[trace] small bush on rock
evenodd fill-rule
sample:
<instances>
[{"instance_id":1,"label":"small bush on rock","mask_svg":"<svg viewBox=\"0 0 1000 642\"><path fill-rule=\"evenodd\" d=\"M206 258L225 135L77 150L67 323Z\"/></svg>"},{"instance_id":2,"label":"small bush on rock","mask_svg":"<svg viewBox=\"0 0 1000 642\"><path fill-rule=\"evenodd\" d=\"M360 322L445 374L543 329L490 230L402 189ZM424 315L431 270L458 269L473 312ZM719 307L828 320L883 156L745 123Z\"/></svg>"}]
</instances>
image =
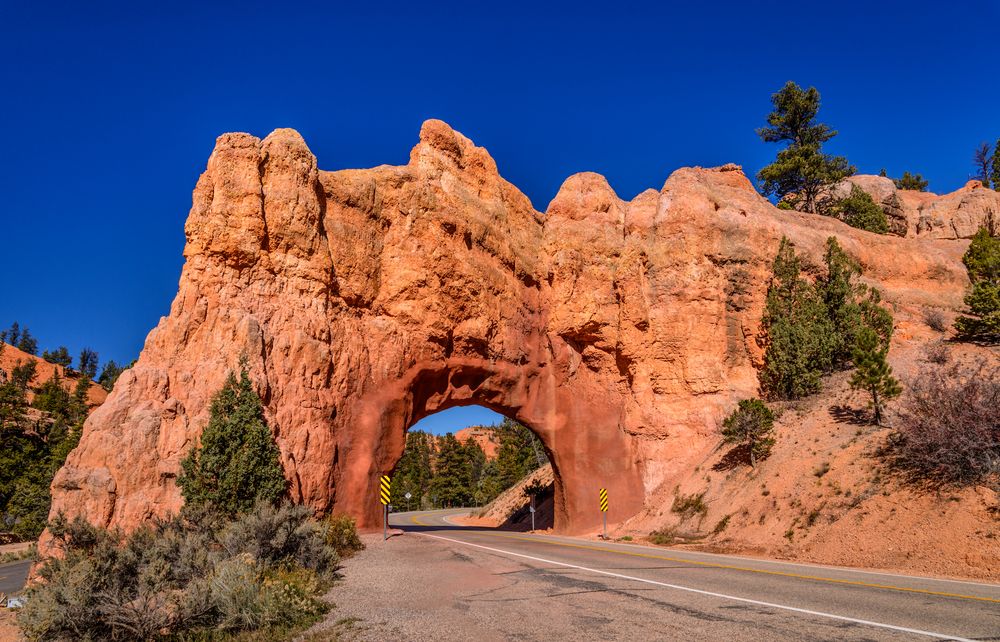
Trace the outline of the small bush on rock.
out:
<instances>
[{"instance_id":1,"label":"small bush on rock","mask_svg":"<svg viewBox=\"0 0 1000 642\"><path fill-rule=\"evenodd\" d=\"M852 185L850 195L836 203L833 208L833 213L850 226L871 232L882 234L887 233L889 229L888 220L885 213L879 205L875 203L871 196L856 185Z\"/></svg>"}]
</instances>

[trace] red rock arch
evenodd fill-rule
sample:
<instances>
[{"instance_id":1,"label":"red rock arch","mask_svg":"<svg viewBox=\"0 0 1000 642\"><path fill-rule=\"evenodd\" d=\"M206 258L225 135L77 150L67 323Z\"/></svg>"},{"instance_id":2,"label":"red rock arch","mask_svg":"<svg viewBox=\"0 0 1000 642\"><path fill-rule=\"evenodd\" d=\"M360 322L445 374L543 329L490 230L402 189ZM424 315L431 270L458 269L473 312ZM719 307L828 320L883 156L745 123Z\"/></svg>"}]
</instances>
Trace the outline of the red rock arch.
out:
<instances>
[{"instance_id":1,"label":"red rock arch","mask_svg":"<svg viewBox=\"0 0 1000 642\"><path fill-rule=\"evenodd\" d=\"M352 438L352 452L373 453L371 458L351 457L338 466L336 509L357 514L360 506L364 525L378 525L382 509L376 498L379 476L394 469L405 447L405 431L420 419L450 407L477 404L491 409L526 425L538 436L549 455L555 475L555 528L576 533L601 523L596 500L599 487L607 487L616 504L612 521L634 514L641 507L642 489L635 458L620 428L621 408L599 407L561 387L546 368L504 365L479 359L456 359L413 366L401 379L357 400L361 421Z\"/></svg>"},{"instance_id":2,"label":"red rock arch","mask_svg":"<svg viewBox=\"0 0 1000 642\"><path fill-rule=\"evenodd\" d=\"M490 154L438 120L426 122L406 166L328 172L317 169L316 159L296 131L278 129L262 141L245 133L221 136L196 187L186 227L185 264L170 312L149 335L136 365L122 374L108 400L87 419L80 443L53 481L53 510L124 528L179 509L183 502L175 482L180 463L207 423L210 399L243 354L247 356L281 455L293 499L320 510L343 509L373 527L378 521L373 480L400 457L405 430L423 415L455 404L476 403L499 410L535 430L551 454L560 477L555 524L559 531L581 531L597 525L596 490L603 485L612 490L612 522L626 519L653 497L663 497L718 446L718 422L741 399L755 396L762 349L757 340L771 262L782 235L792 240L807 265L821 265L826 239L832 235L864 266L866 280L878 285L900 320L928 305L960 309L967 280L960 258L965 246L867 234L830 218L779 211L759 195L737 166L677 169L659 192L649 189L628 202L619 199L602 176L586 173L569 177L543 214L499 174Z\"/></svg>"}]
</instances>

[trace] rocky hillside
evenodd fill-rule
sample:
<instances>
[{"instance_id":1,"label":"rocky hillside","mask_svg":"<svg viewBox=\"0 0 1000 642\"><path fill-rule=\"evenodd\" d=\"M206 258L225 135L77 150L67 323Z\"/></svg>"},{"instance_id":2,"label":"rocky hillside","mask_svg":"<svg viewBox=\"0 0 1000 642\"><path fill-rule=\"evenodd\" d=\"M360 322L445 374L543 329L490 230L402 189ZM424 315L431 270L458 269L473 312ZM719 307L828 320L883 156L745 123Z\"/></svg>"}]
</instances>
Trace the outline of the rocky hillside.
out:
<instances>
[{"instance_id":1,"label":"rocky hillside","mask_svg":"<svg viewBox=\"0 0 1000 642\"><path fill-rule=\"evenodd\" d=\"M466 522L471 525L497 526L506 529L524 531L530 530L531 520L528 511L530 499L525 493L525 489L533 485L540 485L545 489L536 502L536 510L535 531L551 528L553 522L552 487L554 483L554 473L549 463L532 472L515 485L506 490L486 506L472 512Z\"/></svg>"},{"instance_id":2,"label":"rocky hillside","mask_svg":"<svg viewBox=\"0 0 1000 642\"><path fill-rule=\"evenodd\" d=\"M772 260L783 235L793 243L808 273L820 271L826 240L832 236L864 269L864 280L881 291L897 322L890 362L905 374L907 355L927 341L923 319L932 310L951 318L961 307L968 281L963 263L966 196L927 196L918 210L951 231L939 237L916 230L904 237L861 232L831 218L779 210L762 198L738 166L677 169L664 184L625 202L597 173L571 175L543 214L500 175L490 154L440 121L427 121L406 166L323 172L299 134L281 129L262 140L244 133L222 135L196 187L186 228L185 264L171 311L149 335L140 358L86 423L81 443L55 479L53 508L124 528L180 508L180 495L174 481L180 462L207 422L209 399L244 354L277 441L293 499L321 510L335 509L357 515L363 527L379 523L375 491L379 474L392 469L402 452L406 429L422 416L453 406L480 402L534 429L558 472L554 501L554 528L566 532L591 532L601 521L593 506L598 487L608 487L617 511L610 520L640 530L667 513L675 493L701 493L699 480L718 452L718 424L740 400L756 395L763 350L760 324ZM827 451L803 446L787 453L809 471L821 465ZM813 490L798 473L775 471L803 493ZM715 511L737 502L720 490ZM749 487L736 469L730 489ZM975 553L999 557L984 544Z\"/></svg>"},{"instance_id":3,"label":"rocky hillside","mask_svg":"<svg viewBox=\"0 0 1000 642\"><path fill-rule=\"evenodd\" d=\"M50 379L57 372L62 380L62 387L71 394L75 391L79 378L79 374L60 365L52 364L37 356L30 354L10 345L5 344L0 352L0 376L5 377L19 364L31 361L36 364L36 374L29 386L27 394L29 403L34 397L34 389ZM107 391L96 383L92 382L88 391L88 406L92 410L102 404L106 399L108 395Z\"/></svg>"},{"instance_id":4,"label":"rocky hillside","mask_svg":"<svg viewBox=\"0 0 1000 642\"><path fill-rule=\"evenodd\" d=\"M495 459L499 449L499 441L489 426L472 426L460 430L455 433L456 439L464 444L471 440L475 442L483 450L487 460Z\"/></svg>"},{"instance_id":5,"label":"rocky hillside","mask_svg":"<svg viewBox=\"0 0 1000 642\"><path fill-rule=\"evenodd\" d=\"M868 193L887 215L891 235L938 239L970 239L980 227L987 227L993 235L1000 234L1000 192L984 187L979 180L969 181L964 187L943 196L928 192L898 189L891 178L872 175L855 175L844 180L822 195L821 200L833 201L850 196L852 186L856 186Z\"/></svg>"}]
</instances>

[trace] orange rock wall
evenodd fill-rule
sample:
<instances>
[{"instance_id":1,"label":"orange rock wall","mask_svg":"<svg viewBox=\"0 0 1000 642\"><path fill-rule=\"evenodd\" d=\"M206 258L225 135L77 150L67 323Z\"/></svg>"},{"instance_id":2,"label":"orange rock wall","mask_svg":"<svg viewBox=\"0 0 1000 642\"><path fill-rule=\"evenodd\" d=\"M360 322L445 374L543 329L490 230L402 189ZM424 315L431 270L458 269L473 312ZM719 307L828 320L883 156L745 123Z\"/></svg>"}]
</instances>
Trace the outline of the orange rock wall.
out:
<instances>
[{"instance_id":1,"label":"orange rock wall","mask_svg":"<svg viewBox=\"0 0 1000 642\"><path fill-rule=\"evenodd\" d=\"M556 473L555 528L577 533L598 526L597 489L610 488L613 523L637 513L663 483L716 446L718 422L740 399L756 395L759 325L771 260L783 234L792 239L813 271L821 265L825 239L834 234L903 318L929 306L958 309L967 280L960 259L967 242L878 236L850 228L832 219L778 210L758 194L737 166L678 169L662 187L623 202L599 174L570 176L544 214L500 175L490 155L440 121L427 121L406 166L325 172L296 131L278 129L262 141L245 133L221 136L197 185L186 227L186 261L170 314L150 333L137 364L122 375L107 401L87 421L82 440L54 481L53 509L124 527L179 509L182 500L175 483L180 461L207 423L209 400L242 355L247 356L296 501L355 514L363 527L379 523L376 478L393 468L403 449L405 430L424 416L451 406L476 403L508 415L535 430L548 451Z\"/></svg>"}]
</instances>

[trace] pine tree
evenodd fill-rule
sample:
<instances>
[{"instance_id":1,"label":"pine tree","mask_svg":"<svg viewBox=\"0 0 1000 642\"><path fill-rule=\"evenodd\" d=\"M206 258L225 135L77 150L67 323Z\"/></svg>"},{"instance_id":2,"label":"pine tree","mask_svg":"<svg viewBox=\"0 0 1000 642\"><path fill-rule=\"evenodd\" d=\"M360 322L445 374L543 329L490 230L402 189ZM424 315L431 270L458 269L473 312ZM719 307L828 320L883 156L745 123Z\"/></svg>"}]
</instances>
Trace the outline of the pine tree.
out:
<instances>
[{"instance_id":1,"label":"pine tree","mask_svg":"<svg viewBox=\"0 0 1000 642\"><path fill-rule=\"evenodd\" d=\"M17 348L26 353L33 355L37 354L37 340L32 336L27 328L24 328L16 345Z\"/></svg>"},{"instance_id":2,"label":"pine tree","mask_svg":"<svg viewBox=\"0 0 1000 642\"><path fill-rule=\"evenodd\" d=\"M894 182L897 188L902 190L925 191L930 183L923 178L921 174L911 174L907 171L905 171L900 179L895 179Z\"/></svg>"},{"instance_id":3,"label":"pine tree","mask_svg":"<svg viewBox=\"0 0 1000 642\"><path fill-rule=\"evenodd\" d=\"M397 497L396 503L404 503L406 492L411 494L410 507L415 504L418 509L423 505L423 499L428 493L433 475L430 453L432 436L425 432L417 430L408 432L403 454L393 473L393 494Z\"/></svg>"},{"instance_id":4,"label":"pine tree","mask_svg":"<svg viewBox=\"0 0 1000 642\"><path fill-rule=\"evenodd\" d=\"M855 370L850 381L852 388L867 391L870 395L876 425L882 426L885 402L898 396L902 390L898 382L892 375L892 370L886 359L888 347L883 346L877 334L871 328L864 328L858 336L853 355Z\"/></svg>"},{"instance_id":5,"label":"pine tree","mask_svg":"<svg viewBox=\"0 0 1000 642\"><path fill-rule=\"evenodd\" d=\"M97 381L103 388L109 392L112 390L115 383L120 375L126 368L118 366L114 360L109 360L102 369Z\"/></svg>"},{"instance_id":6,"label":"pine tree","mask_svg":"<svg viewBox=\"0 0 1000 642\"><path fill-rule=\"evenodd\" d=\"M47 362L62 366L66 368L70 367L72 362L72 358L65 346L61 346L51 352L47 351L43 351L42 358Z\"/></svg>"},{"instance_id":7,"label":"pine tree","mask_svg":"<svg viewBox=\"0 0 1000 642\"><path fill-rule=\"evenodd\" d=\"M40 386L32 402L32 406L70 424L74 413L73 404L74 398L63 388L63 381L58 370L54 370L51 378Z\"/></svg>"},{"instance_id":8,"label":"pine tree","mask_svg":"<svg viewBox=\"0 0 1000 642\"><path fill-rule=\"evenodd\" d=\"M864 326L874 329L884 346L888 346L893 328L892 315L882 306L879 291L856 282L861 273L860 265L842 249L835 237L828 237L824 260L827 274L817 284L835 330L833 354L834 365L842 365L850 360L857 335Z\"/></svg>"},{"instance_id":9,"label":"pine tree","mask_svg":"<svg viewBox=\"0 0 1000 642\"><path fill-rule=\"evenodd\" d=\"M482 481L486 471L486 456L484 451L475 440L470 439L463 445L464 455L468 463L470 474L470 498L471 502L477 505L485 503L481 501L482 495L480 491Z\"/></svg>"},{"instance_id":10,"label":"pine tree","mask_svg":"<svg viewBox=\"0 0 1000 642\"><path fill-rule=\"evenodd\" d=\"M774 419L773 413L760 399L748 399L740 401L736 410L724 420L722 433L724 442L740 444L746 447L750 458L751 466L755 467L758 460L768 457L775 442L773 427Z\"/></svg>"},{"instance_id":11,"label":"pine tree","mask_svg":"<svg viewBox=\"0 0 1000 642\"><path fill-rule=\"evenodd\" d=\"M29 354L35 355L37 352L37 341L31 334L27 327L22 328L16 320L7 331L0 332L0 343L4 343L15 347Z\"/></svg>"},{"instance_id":12,"label":"pine tree","mask_svg":"<svg viewBox=\"0 0 1000 642\"><path fill-rule=\"evenodd\" d=\"M245 360L241 360L239 379L231 372L222 388L212 399L209 422L201 436L200 445L193 448L181 462L182 472L176 480L187 503L193 505L210 505L229 515L247 512L259 501L275 502L285 494L287 486L280 461L278 448L264 419L262 404L249 377Z\"/></svg>"},{"instance_id":13,"label":"pine tree","mask_svg":"<svg viewBox=\"0 0 1000 642\"><path fill-rule=\"evenodd\" d=\"M18 362L11 371L10 380L23 391L27 391L31 383L35 379L37 368L37 363L32 360L30 361Z\"/></svg>"},{"instance_id":14,"label":"pine tree","mask_svg":"<svg viewBox=\"0 0 1000 642\"><path fill-rule=\"evenodd\" d=\"M530 429L512 420L505 418L501 424L494 429L499 442L496 464L498 477L503 490L511 487L529 473L547 462L547 458L537 439Z\"/></svg>"},{"instance_id":15,"label":"pine tree","mask_svg":"<svg viewBox=\"0 0 1000 642\"><path fill-rule=\"evenodd\" d=\"M768 341L764 359L765 364L760 376L762 389L771 397L785 399L797 398L819 391L821 375L832 367L837 345L835 329L823 300L812 285L800 277L800 263L788 238L782 238L772 269L773 278L768 290L765 314L762 323L766 329Z\"/></svg>"},{"instance_id":16,"label":"pine tree","mask_svg":"<svg viewBox=\"0 0 1000 642\"><path fill-rule=\"evenodd\" d=\"M12 381L5 381L0 384L0 433L6 430L18 430L25 422L27 418L26 411L28 404L25 390Z\"/></svg>"},{"instance_id":17,"label":"pine tree","mask_svg":"<svg viewBox=\"0 0 1000 642\"><path fill-rule=\"evenodd\" d=\"M856 282L862 271L857 262L845 253L834 237L829 237L825 255L826 275L812 284L800 277L801 265L790 242L783 237L772 267L772 279L768 292L762 325L767 337L763 369L760 375L761 389L771 399L789 399L801 397L817 392L821 385L821 376L837 366L843 366L851 359L857 336L865 328L872 330L883 347L888 347L893 327L892 314L881 305L879 291Z\"/></svg>"},{"instance_id":18,"label":"pine tree","mask_svg":"<svg viewBox=\"0 0 1000 642\"><path fill-rule=\"evenodd\" d=\"M991 176L993 187L996 191L1000 191L1000 139L998 139L994 147L993 151L991 167Z\"/></svg>"},{"instance_id":19,"label":"pine tree","mask_svg":"<svg viewBox=\"0 0 1000 642\"><path fill-rule=\"evenodd\" d=\"M855 173L856 168L850 165L844 157L830 156L822 152L822 144L835 136L837 132L816 121L820 104L820 94L814 87L804 90L790 80L782 89L770 97L774 108L767 118L768 126L756 130L763 142L787 143L787 147L778 152L775 162L761 169L758 175L764 194L781 198L792 194L793 205L805 212L816 212L818 196L822 188Z\"/></svg>"},{"instance_id":20,"label":"pine tree","mask_svg":"<svg viewBox=\"0 0 1000 642\"><path fill-rule=\"evenodd\" d=\"M94 351L88 348L83 348L78 358L78 371L84 376L92 380L97 377L98 358L98 354Z\"/></svg>"},{"instance_id":21,"label":"pine tree","mask_svg":"<svg viewBox=\"0 0 1000 642\"><path fill-rule=\"evenodd\" d=\"M974 236L963 258L972 287L965 297L965 302L969 309L969 314L956 319L955 326L960 336L966 339L991 343L1000 341L1000 238L991 236L986 228L981 228Z\"/></svg>"},{"instance_id":22,"label":"pine tree","mask_svg":"<svg viewBox=\"0 0 1000 642\"><path fill-rule=\"evenodd\" d=\"M983 183L984 187L990 188L992 168L992 157L990 145L986 142L982 142L976 147L973 157L973 165L975 169L975 173L974 178L979 180Z\"/></svg>"},{"instance_id":23,"label":"pine tree","mask_svg":"<svg viewBox=\"0 0 1000 642\"><path fill-rule=\"evenodd\" d=\"M438 449L434 474L430 487L430 491L435 500L436 505L447 507L454 507L468 505L471 501L473 493L472 467L465 450L460 442L456 439L451 432L438 439Z\"/></svg>"},{"instance_id":24,"label":"pine tree","mask_svg":"<svg viewBox=\"0 0 1000 642\"><path fill-rule=\"evenodd\" d=\"M0 332L0 343L4 343L16 347L20 339L21 332L19 324L16 320L9 329Z\"/></svg>"}]
</instances>

